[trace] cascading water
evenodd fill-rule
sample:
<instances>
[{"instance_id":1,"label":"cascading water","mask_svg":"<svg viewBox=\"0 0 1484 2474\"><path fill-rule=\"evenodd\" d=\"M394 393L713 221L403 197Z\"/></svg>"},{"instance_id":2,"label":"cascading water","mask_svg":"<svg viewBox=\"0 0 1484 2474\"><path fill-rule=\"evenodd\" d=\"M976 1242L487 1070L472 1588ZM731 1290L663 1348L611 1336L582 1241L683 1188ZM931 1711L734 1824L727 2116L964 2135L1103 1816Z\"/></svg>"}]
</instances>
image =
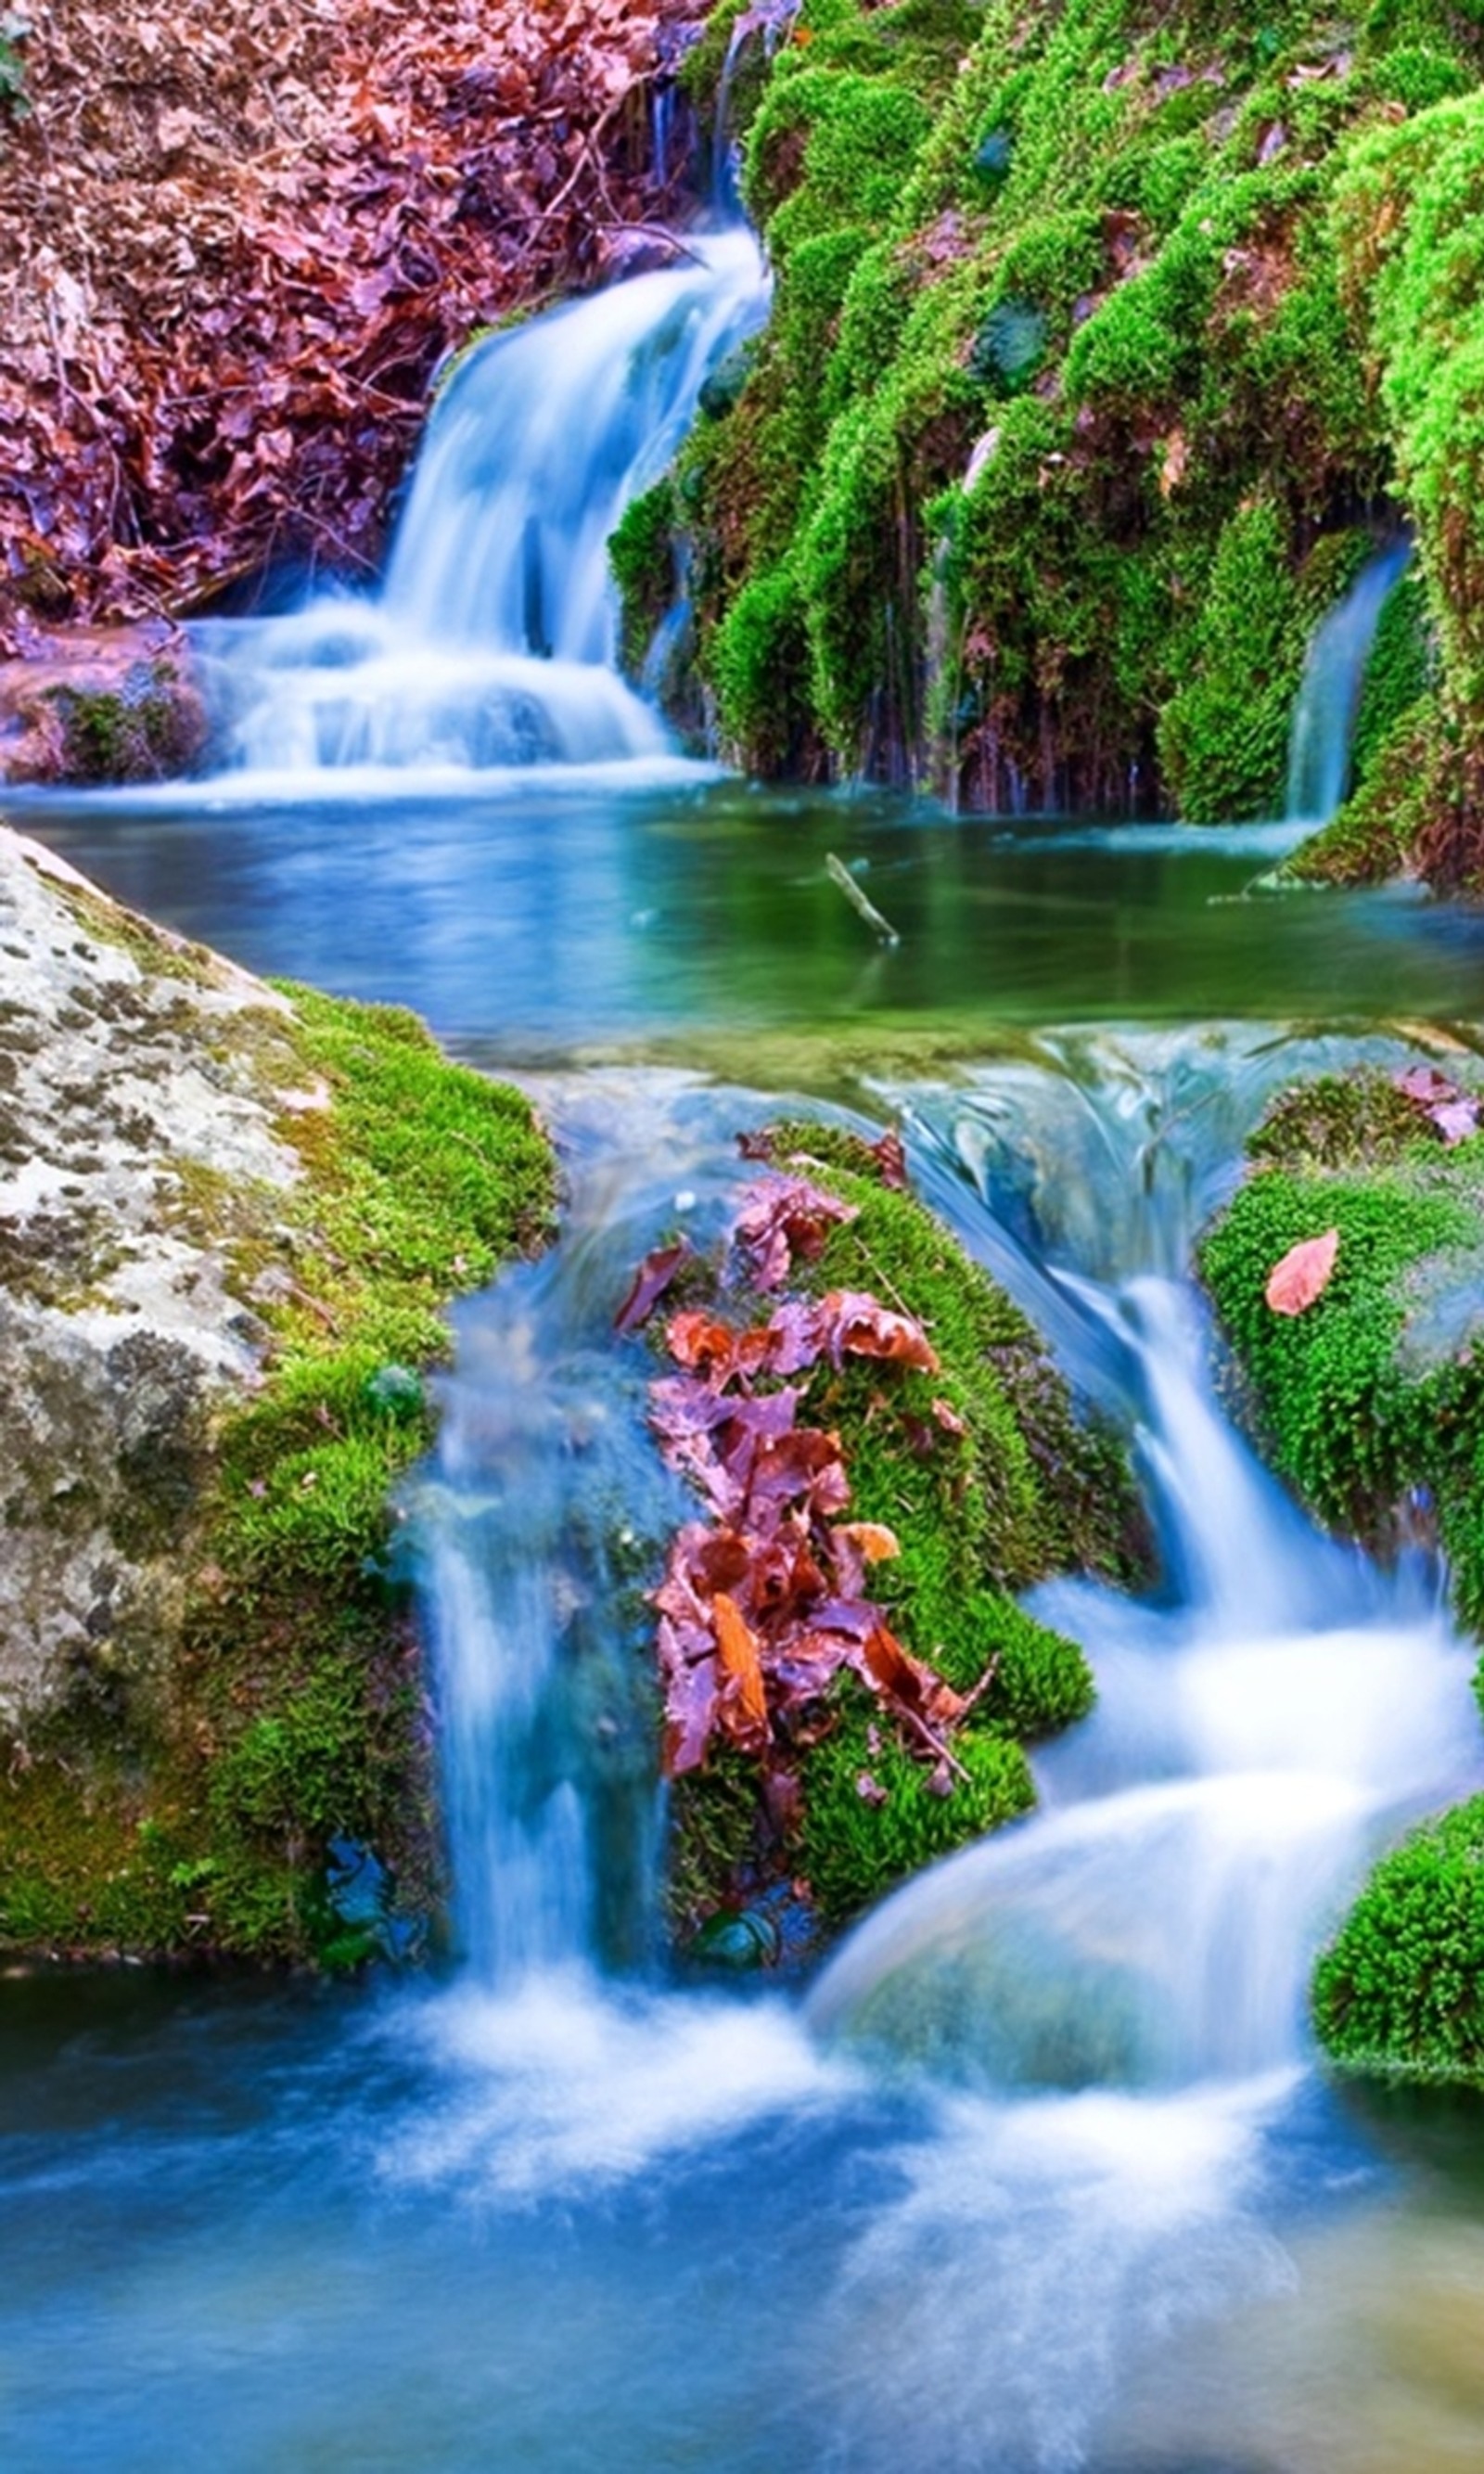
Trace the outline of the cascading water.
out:
<instances>
[{"instance_id":1,"label":"cascading water","mask_svg":"<svg viewBox=\"0 0 1484 2474\"><path fill-rule=\"evenodd\" d=\"M1471 1664L1421 1558L1390 1577L1316 1533L1234 1435L1210 1386L1210 1334L1177 1263L1270 1083L1338 1060L1342 1043L1243 1031L1196 1034L1049 1034L1018 1060L941 1086L894 1086L923 1192L1054 1334L1080 1381L1134 1421L1165 1572L1158 1598L1137 1603L1091 1582L1043 1588L1034 1611L1086 1643L1101 1689L1095 1716L1036 1758L1042 1810L909 1882L856 1930L805 2001L813 2052L782 2002L725 2008L713 1996L598 1988L591 1966L645 1953L657 1812L632 1684L641 1646L614 1617L613 1523L655 1539L683 1511L641 1432L644 1352L615 1355L609 1327L631 1263L679 1217L707 1244L736 1189L735 1133L767 1104L679 1077L610 1075L546 1088L572 1162L569 1229L552 1256L467 1309L437 1474L421 1507L441 1673L452 1851L472 1977L434 2022L459 2095L397 2171L400 2184L604 2190L704 2143L710 2170L770 2119L845 2122L884 2060L903 2100L925 2106L835 2273L835 2298L814 2329L835 2446L869 2474L908 2465L1061 2474L1092 2462L1092 2437L1139 2349L1279 2285L1290 2271L1253 2214L1260 2154L1295 2107L1304 2061L1303 1992L1315 1944L1381 1836L1474 1784ZM1070 1201L1090 1147L1129 1210L1085 1224Z\"/></svg>"},{"instance_id":2,"label":"cascading water","mask_svg":"<svg viewBox=\"0 0 1484 2474\"><path fill-rule=\"evenodd\" d=\"M1302 2051L1305 1975L1318 1936L1383 1830L1463 1790L1472 1778L1469 1659L1442 1613L1435 1580L1409 1564L1391 1577L1320 1537L1226 1423L1206 1374L1210 1337L1176 1273L1229 1173L1235 1144L1268 1088L1299 1071L1294 1047L1253 1031L1224 1037L1052 1038L1055 1068L1014 1067L939 1094L896 1092L960 1186L931 1169L934 1200L1047 1326L1085 1385L1132 1413L1166 1578L1160 1602L1138 1608L1090 1584L1058 1584L1037 1593L1036 1610L1087 1643L1100 1685L1099 1713L1039 1763L1046 1816L911 1882L860 1928L817 1987L811 2008L821 2029L919 2050L996 2085L1188 2086L1294 2066ZM1334 1042L1308 1042L1303 1067L1337 1063ZM1083 1215L1080 1195L1122 1196L1125 1207ZM961 1200L965 1180L990 1207L986 1223Z\"/></svg>"},{"instance_id":3,"label":"cascading water","mask_svg":"<svg viewBox=\"0 0 1484 2474\"><path fill-rule=\"evenodd\" d=\"M615 602L606 544L628 501L662 472L691 424L708 373L766 314L768 289L755 243L744 230L691 238L679 263L559 308L475 347L449 379L432 414L381 589L375 597L325 596L288 618L205 623L197 632L227 765L253 775L314 776L371 766L467 773L514 766L664 758L670 745L661 720L617 674Z\"/></svg>"},{"instance_id":4,"label":"cascading water","mask_svg":"<svg viewBox=\"0 0 1484 2474\"><path fill-rule=\"evenodd\" d=\"M1309 645L1291 729L1286 814L1293 823L1322 825L1337 813L1348 790L1352 740L1367 667L1384 602L1411 558L1410 545L1402 541L1367 561L1350 589L1318 625Z\"/></svg>"}]
</instances>

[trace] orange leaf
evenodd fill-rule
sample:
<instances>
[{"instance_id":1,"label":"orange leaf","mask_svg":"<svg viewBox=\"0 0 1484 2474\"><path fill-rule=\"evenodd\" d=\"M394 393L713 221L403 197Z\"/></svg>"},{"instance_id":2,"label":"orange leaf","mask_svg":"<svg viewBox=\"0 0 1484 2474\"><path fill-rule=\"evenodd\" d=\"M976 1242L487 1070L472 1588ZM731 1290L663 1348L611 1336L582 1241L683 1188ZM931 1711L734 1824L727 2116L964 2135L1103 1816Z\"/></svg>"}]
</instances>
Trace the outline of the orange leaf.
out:
<instances>
[{"instance_id":1,"label":"orange leaf","mask_svg":"<svg viewBox=\"0 0 1484 2474\"><path fill-rule=\"evenodd\" d=\"M766 1729L767 1715L765 1688L757 1640L733 1598L719 1591L713 1601L719 1661L725 1673L737 1679L739 1686L737 1706L747 1723Z\"/></svg>"},{"instance_id":2,"label":"orange leaf","mask_svg":"<svg viewBox=\"0 0 1484 2474\"><path fill-rule=\"evenodd\" d=\"M1339 1229L1330 1228L1318 1237L1297 1244L1277 1264L1271 1273L1265 1291L1266 1302L1274 1312L1288 1317L1298 1316L1313 1304L1328 1286L1339 1249Z\"/></svg>"},{"instance_id":3,"label":"orange leaf","mask_svg":"<svg viewBox=\"0 0 1484 2474\"><path fill-rule=\"evenodd\" d=\"M851 1540L866 1564L894 1559L901 1554L900 1542L892 1530L881 1524L863 1521L844 1525L836 1535Z\"/></svg>"}]
</instances>

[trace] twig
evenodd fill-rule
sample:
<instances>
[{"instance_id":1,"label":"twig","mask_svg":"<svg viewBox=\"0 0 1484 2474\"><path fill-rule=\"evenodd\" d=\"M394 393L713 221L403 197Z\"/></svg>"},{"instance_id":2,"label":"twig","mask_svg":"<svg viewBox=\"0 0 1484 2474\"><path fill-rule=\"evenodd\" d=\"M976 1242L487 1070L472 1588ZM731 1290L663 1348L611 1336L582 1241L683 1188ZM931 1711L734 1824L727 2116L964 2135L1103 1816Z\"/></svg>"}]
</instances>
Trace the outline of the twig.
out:
<instances>
[{"instance_id":1,"label":"twig","mask_svg":"<svg viewBox=\"0 0 1484 2474\"><path fill-rule=\"evenodd\" d=\"M965 1697L953 1722L956 1728L961 1725L975 1707L991 1687L997 1676L1001 1664L1002 1653L997 1651L991 1659L980 1680Z\"/></svg>"},{"instance_id":2,"label":"twig","mask_svg":"<svg viewBox=\"0 0 1484 2474\"><path fill-rule=\"evenodd\" d=\"M953 1752L946 1740L935 1732L928 1722L904 1703L897 1701L892 1704L899 1716L914 1729L937 1757L943 1761L966 1783L972 1783L970 1774Z\"/></svg>"},{"instance_id":3,"label":"twig","mask_svg":"<svg viewBox=\"0 0 1484 2474\"><path fill-rule=\"evenodd\" d=\"M826 870L832 880L863 920L883 942L894 946L901 942L899 934L869 900L851 872L834 852L827 852L825 858Z\"/></svg>"}]
</instances>

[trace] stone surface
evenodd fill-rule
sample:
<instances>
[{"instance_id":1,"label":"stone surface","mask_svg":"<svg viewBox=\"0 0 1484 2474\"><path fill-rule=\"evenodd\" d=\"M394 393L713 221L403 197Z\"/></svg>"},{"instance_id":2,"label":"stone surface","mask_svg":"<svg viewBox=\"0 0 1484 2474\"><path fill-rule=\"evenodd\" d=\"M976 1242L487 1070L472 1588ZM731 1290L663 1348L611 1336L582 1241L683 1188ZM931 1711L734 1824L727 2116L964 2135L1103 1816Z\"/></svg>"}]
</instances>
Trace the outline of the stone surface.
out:
<instances>
[{"instance_id":1,"label":"stone surface","mask_svg":"<svg viewBox=\"0 0 1484 2474\"><path fill-rule=\"evenodd\" d=\"M0 828L0 1394L7 1409L0 1493L0 1729L19 1731L61 1700L127 1668L135 1677L168 1637L179 1582L169 1551L194 1497L193 1476L216 1402L250 1390L256 1376L254 1319L226 1284L220 1211L202 1208L202 1193L219 1201L227 1183L287 1188L301 1176L299 1159L272 1130L279 1099L255 1075L252 1041L232 1037L255 1012L287 1013L281 998L231 964L133 919L40 847Z\"/></svg>"},{"instance_id":2,"label":"stone surface","mask_svg":"<svg viewBox=\"0 0 1484 2474\"><path fill-rule=\"evenodd\" d=\"M201 760L207 735L207 716L187 643L181 630L163 619L129 625L25 627L25 657L0 663L0 780L20 783L103 783L158 780L188 771Z\"/></svg>"}]
</instances>

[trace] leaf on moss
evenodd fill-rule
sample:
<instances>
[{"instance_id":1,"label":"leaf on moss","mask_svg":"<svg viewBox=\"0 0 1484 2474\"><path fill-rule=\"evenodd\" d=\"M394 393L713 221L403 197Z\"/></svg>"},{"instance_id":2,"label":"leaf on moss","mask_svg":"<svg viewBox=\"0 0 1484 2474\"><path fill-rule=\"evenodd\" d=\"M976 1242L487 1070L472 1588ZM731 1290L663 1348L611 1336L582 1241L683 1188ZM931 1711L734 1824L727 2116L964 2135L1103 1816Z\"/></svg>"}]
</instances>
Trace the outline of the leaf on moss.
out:
<instances>
[{"instance_id":1,"label":"leaf on moss","mask_svg":"<svg viewBox=\"0 0 1484 2474\"><path fill-rule=\"evenodd\" d=\"M731 1721L729 1731L742 1743L767 1734L767 1708L758 1641L732 1596L718 1591L713 1602L718 1646L718 1664L736 1690L722 1708L723 1722Z\"/></svg>"},{"instance_id":2,"label":"leaf on moss","mask_svg":"<svg viewBox=\"0 0 1484 2474\"><path fill-rule=\"evenodd\" d=\"M1306 1311L1324 1294L1331 1277L1339 1249L1339 1230L1334 1226L1318 1237L1303 1241L1289 1249L1273 1269L1265 1290L1265 1300L1274 1313L1293 1318Z\"/></svg>"},{"instance_id":3,"label":"leaf on moss","mask_svg":"<svg viewBox=\"0 0 1484 2474\"><path fill-rule=\"evenodd\" d=\"M684 1238L672 1245L653 1250L645 1256L636 1271L628 1291L615 1317L615 1329L622 1334L634 1330L645 1322L693 1250Z\"/></svg>"},{"instance_id":4,"label":"leaf on moss","mask_svg":"<svg viewBox=\"0 0 1484 2474\"><path fill-rule=\"evenodd\" d=\"M1415 1104L1422 1116L1434 1127L1449 1149L1478 1131L1483 1104L1477 1095L1464 1092L1459 1085L1431 1066L1418 1065L1395 1076L1395 1087Z\"/></svg>"},{"instance_id":5,"label":"leaf on moss","mask_svg":"<svg viewBox=\"0 0 1484 2474\"><path fill-rule=\"evenodd\" d=\"M796 1259L817 1259L833 1225L847 1225L859 1216L856 1207L800 1178L772 1177L758 1181L744 1196L735 1227L736 1242L756 1287L766 1290L781 1286Z\"/></svg>"}]
</instances>

